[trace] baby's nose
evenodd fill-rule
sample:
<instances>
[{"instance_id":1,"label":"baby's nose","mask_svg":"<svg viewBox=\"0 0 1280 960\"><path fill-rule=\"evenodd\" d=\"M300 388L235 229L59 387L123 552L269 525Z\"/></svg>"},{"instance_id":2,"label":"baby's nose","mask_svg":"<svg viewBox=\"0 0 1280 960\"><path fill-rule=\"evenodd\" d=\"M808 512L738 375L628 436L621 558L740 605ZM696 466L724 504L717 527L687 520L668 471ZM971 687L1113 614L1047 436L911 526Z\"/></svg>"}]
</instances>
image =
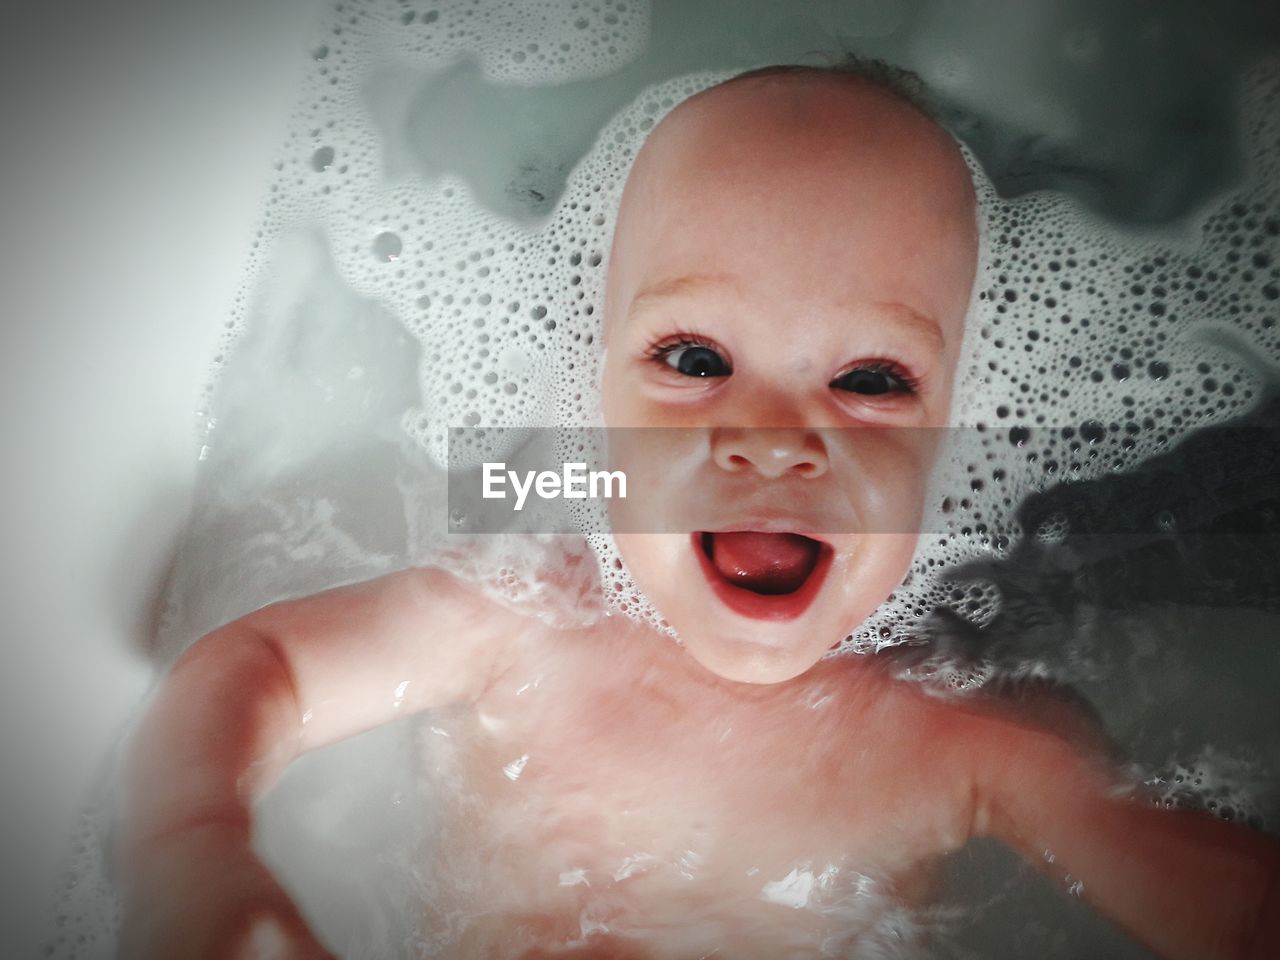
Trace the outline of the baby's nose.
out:
<instances>
[{"instance_id":1,"label":"baby's nose","mask_svg":"<svg viewBox=\"0 0 1280 960\"><path fill-rule=\"evenodd\" d=\"M753 471L769 479L794 476L810 479L819 477L827 472L829 464L826 448L822 439L815 431L801 428L734 428L722 427L713 429L711 437L712 458L720 468L733 473Z\"/></svg>"}]
</instances>

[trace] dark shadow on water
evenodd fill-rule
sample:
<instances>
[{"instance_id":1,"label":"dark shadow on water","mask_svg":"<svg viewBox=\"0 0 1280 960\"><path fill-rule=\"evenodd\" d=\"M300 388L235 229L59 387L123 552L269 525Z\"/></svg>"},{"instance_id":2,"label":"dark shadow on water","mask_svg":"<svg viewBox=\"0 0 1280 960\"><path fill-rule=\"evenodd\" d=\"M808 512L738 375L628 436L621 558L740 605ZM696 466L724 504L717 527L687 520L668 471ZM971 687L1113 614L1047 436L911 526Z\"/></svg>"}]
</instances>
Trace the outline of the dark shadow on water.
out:
<instances>
[{"instance_id":1,"label":"dark shadow on water","mask_svg":"<svg viewBox=\"0 0 1280 960\"><path fill-rule=\"evenodd\" d=\"M1002 609L983 629L945 611L933 619L930 645L903 654L905 661L944 651L962 660L995 662L1006 676L1021 674L1034 663L1089 703L1110 736L1140 772L1185 776L1185 786L1165 789L1172 801L1274 833L1280 831L1280 707L1274 693L1280 675L1280 397L1273 395L1244 418L1195 433L1171 450L1122 475L1056 486L1025 501L1018 513L1024 537L1006 558L968 564L956 576L989 580L1001 591ZM993 841L971 843L946 863L943 902L961 907L966 920L944 934L943 957L1150 957L1069 892ZM1067 533L1044 541L1033 534L1044 525ZM1026 680L1005 682L1014 691Z\"/></svg>"},{"instance_id":2,"label":"dark shadow on water","mask_svg":"<svg viewBox=\"0 0 1280 960\"><path fill-rule=\"evenodd\" d=\"M1170 608L1236 608L1280 614L1280 469L1280 396L1271 394L1246 416L1194 433L1166 453L1153 457L1128 472L1088 481L1062 483L1026 499L1016 515L1024 536L1005 558L970 562L954 572L957 579L988 579L1001 590L1001 612L983 630L967 629L953 622L943 629L945 640L955 650L996 660L1038 658L1061 664L1089 651L1072 647L1083 621L1102 612ZM1049 538L1036 535L1043 529L1060 531Z\"/></svg>"},{"instance_id":3,"label":"dark shadow on water","mask_svg":"<svg viewBox=\"0 0 1280 960\"><path fill-rule=\"evenodd\" d=\"M1105 958L1109 960L1152 960L1156 956L1101 919L1090 905L1068 892L1068 885L1054 883L995 840L973 841L948 861L942 883L942 902L966 904L963 925L944 934L943 943L934 954L936 960L996 960L1000 958Z\"/></svg>"}]
</instances>

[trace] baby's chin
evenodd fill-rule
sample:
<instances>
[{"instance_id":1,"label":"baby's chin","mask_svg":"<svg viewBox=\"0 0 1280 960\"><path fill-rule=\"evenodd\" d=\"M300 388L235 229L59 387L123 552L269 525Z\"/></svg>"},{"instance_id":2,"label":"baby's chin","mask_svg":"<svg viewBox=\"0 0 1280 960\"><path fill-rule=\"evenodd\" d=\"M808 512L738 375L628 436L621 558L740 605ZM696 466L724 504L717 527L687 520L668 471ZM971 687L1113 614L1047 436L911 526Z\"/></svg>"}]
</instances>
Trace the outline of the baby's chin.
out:
<instances>
[{"instance_id":1,"label":"baby's chin","mask_svg":"<svg viewBox=\"0 0 1280 960\"><path fill-rule=\"evenodd\" d=\"M785 643L777 636L748 639L711 632L695 627L688 631L682 631L677 624L677 630L688 654L704 668L722 678L730 681L757 684L773 684L790 680L808 671L825 655L832 644L815 645L811 640L801 643Z\"/></svg>"}]
</instances>

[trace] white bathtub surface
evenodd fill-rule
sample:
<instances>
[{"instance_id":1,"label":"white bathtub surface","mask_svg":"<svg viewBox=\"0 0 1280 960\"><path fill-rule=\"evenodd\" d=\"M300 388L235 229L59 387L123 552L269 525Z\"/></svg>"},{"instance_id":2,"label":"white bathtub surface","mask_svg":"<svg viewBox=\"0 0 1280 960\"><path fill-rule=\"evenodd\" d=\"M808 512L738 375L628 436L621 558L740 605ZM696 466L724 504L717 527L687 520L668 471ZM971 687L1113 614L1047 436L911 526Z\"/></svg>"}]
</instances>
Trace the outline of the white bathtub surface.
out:
<instances>
[{"instance_id":1,"label":"white bathtub surface","mask_svg":"<svg viewBox=\"0 0 1280 960\"><path fill-rule=\"evenodd\" d=\"M4 476L0 508L0 644L0 953L8 957L36 956L48 932L45 908L67 854L74 815L151 676L143 651L152 603L189 505L195 462L194 413L221 325L229 312L260 211L272 159L305 57L308 22L323 5L297 0L260 4L242 0L219 4L128 0L110 5L25 3L0 12L0 416Z\"/></svg>"}]
</instances>

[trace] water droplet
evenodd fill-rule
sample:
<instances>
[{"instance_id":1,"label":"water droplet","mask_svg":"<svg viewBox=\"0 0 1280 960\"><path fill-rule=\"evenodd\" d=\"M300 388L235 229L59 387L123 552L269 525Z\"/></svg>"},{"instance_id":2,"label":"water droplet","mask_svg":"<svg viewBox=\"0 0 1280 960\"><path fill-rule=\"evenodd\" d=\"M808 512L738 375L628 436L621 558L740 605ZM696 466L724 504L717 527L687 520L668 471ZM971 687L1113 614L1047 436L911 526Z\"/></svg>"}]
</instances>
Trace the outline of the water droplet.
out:
<instances>
[{"instance_id":1,"label":"water droplet","mask_svg":"<svg viewBox=\"0 0 1280 960\"><path fill-rule=\"evenodd\" d=\"M402 248L402 244L399 236L391 232L384 232L379 234L374 238L371 248L376 259L385 262L395 262L399 258Z\"/></svg>"},{"instance_id":2,"label":"water droplet","mask_svg":"<svg viewBox=\"0 0 1280 960\"><path fill-rule=\"evenodd\" d=\"M1096 420L1088 420L1081 424L1080 429L1080 437L1090 444L1094 444L1099 442L1105 438L1105 428L1103 424Z\"/></svg>"},{"instance_id":3,"label":"water droplet","mask_svg":"<svg viewBox=\"0 0 1280 960\"><path fill-rule=\"evenodd\" d=\"M327 145L316 150L313 154L310 161L313 170L320 172L327 170L333 163L335 156L335 150Z\"/></svg>"},{"instance_id":4,"label":"water droplet","mask_svg":"<svg viewBox=\"0 0 1280 960\"><path fill-rule=\"evenodd\" d=\"M505 776L513 782L518 780L528 762L529 758L529 754L525 754L520 757L507 764L503 768L503 772Z\"/></svg>"}]
</instances>

